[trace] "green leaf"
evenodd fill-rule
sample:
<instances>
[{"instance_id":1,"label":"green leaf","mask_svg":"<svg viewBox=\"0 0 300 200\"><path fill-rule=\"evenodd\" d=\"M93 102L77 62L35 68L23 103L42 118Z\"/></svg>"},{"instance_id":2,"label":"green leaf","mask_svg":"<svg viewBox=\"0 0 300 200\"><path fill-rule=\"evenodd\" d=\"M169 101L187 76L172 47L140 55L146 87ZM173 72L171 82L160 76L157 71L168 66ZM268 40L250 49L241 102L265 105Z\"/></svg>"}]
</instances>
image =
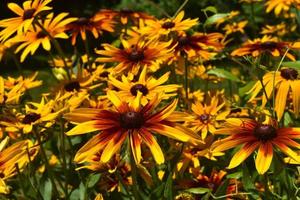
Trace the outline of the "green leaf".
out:
<instances>
[{"instance_id":1,"label":"green leaf","mask_svg":"<svg viewBox=\"0 0 300 200\"><path fill-rule=\"evenodd\" d=\"M199 188L191 188L184 191L194 194L204 194L210 192L211 190L207 188L197 187Z\"/></svg>"},{"instance_id":2,"label":"green leaf","mask_svg":"<svg viewBox=\"0 0 300 200\"><path fill-rule=\"evenodd\" d=\"M69 198L71 200L79 200L79 197L80 193L79 189L74 189L76 190L73 190Z\"/></svg>"},{"instance_id":3,"label":"green leaf","mask_svg":"<svg viewBox=\"0 0 300 200\"><path fill-rule=\"evenodd\" d=\"M167 200L168 199L172 200L173 198L172 199L173 194L172 187L173 186L172 183L173 185L172 173L170 173L167 180L165 185L164 196Z\"/></svg>"},{"instance_id":4,"label":"green leaf","mask_svg":"<svg viewBox=\"0 0 300 200\"><path fill-rule=\"evenodd\" d=\"M243 165L243 169L242 167L243 171L242 182L244 187L246 190L255 189L254 182L253 180L252 182L252 178L249 171L248 167L244 164Z\"/></svg>"},{"instance_id":5,"label":"green leaf","mask_svg":"<svg viewBox=\"0 0 300 200\"><path fill-rule=\"evenodd\" d=\"M88 179L87 186L88 188L92 188L99 180L101 176L101 174L91 174Z\"/></svg>"},{"instance_id":6,"label":"green leaf","mask_svg":"<svg viewBox=\"0 0 300 200\"><path fill-rule=\"evenodd\" d=\"M216 7L212 6L209 6L203 9L200 10L204 12L205 12L209 11L213 13L217 13L218 12Z\"/></svg>"},{"instance_id":7,"label":"green leaf","mask_svg":"<svg viewBox=\"0 0 300 200\"><path fill-rule=\"evenodd\" d=\"M284 126L287 127L291 126L292 123L293 125L293 121L290 114L287 112L285 112L284 115Z\"/></svg>"},{"instance_id":8,"label":"green leaf","mask_svg":"<svg viewBox=\"0 0 300 200\"><path fill-rule=\"evenodd\" d=\"M299 70L300 70L300 61L293 61L289 62L282 62L282 66L287 67L293 68Z\"/></svg>"},{"instance_id":9,"label":"green leaf","mask_svg":"<svg viewBox=\"0 0 300 200\"><path fill-rule=\"evenodd\" d=\"M243 176L243 172L241 171L237 172L234 173L230 174L229 173L226 177L229 179L231 178L234 179L238 179L242 177Z\"/></svg>"},{"instance_id":10,"label":"green leaf","mask_svg":"<svg viewBox=\"0 0 300 200\"><path fill-rule=\"evenodd\" d=\"M256 82L257 81L249 81L246 85L240 88L239 89L239 94L240 96L244 96L253 86Z\"/></svg>"},{"instance_id":11,"label":"green leaf","mask_svg":"<svg viewBox=\"0 0 300 200\"><path fill-rule=\"evenodd\" d=\"M204 26L208 26L213 24L217 22L219 20L228 16L230 14L228 13L218 13L213 15L209 17L208 17L204 24Z\"/></svg>"},{"instance_id":12,"label":"green leaf","mask_svg":"<svg viewBox=\"0 0 300 200\"><path fill-rule=\"evenodd\" d=\"M50 180L51 179L47 179L47 181L45 183L44 187L42 191L43 191L42 194L44 200L51 200L52 198L52 184Z\"/></svg>"},{"instance_id":13,"label":"green leaf","mask_svg":"<svg viewBox=\"0 0 300 200\"><path fill-rule=\"evenodd\" d=\"M81 181L79 188L79 195L80 199L79 197L80 200L85 200L86 198L86 189L83 183Z\"/></svg>"},{"instance_id":14,"label":"green leaf","mask_svg":"<svg viewBox=\"0 0 300 200\"><path fill-rule=\"evenodd\" d=\"M216 69L212 69L207 72L207 74L210 74L218 76L216 77L224 78L229 80L238 82L240 81L239 78L234 75L230 72L224 69L218 68L214 68Z\"/></svg>"}]
</instances>

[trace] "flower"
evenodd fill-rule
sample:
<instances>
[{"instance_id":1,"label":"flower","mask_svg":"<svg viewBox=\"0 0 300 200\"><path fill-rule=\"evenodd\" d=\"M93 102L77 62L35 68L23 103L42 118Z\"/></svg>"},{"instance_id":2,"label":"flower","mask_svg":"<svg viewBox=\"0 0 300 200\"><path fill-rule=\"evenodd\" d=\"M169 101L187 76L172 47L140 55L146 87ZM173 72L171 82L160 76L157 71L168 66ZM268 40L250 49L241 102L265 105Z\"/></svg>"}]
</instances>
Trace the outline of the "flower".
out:
<instances>
[{"instance_id":1,"label":"flower","mask_svg":"<svg viewBox=\"0 0 300 200\"><path fill-rule=\"evenodd\" d=\"M151 20L145 22L146 27L145 25L141 31L142 34L146 35L151 38L158 38L162 36L166 36L170 33L173 32L179 33L183 31L185 31L198 24L198 19L187 19L183 20L184 16L184 11L181 11L177 16L171 19Z\"/></svg>"},{"instance_id":2,"label":"flower","mask_svg":"<svg viewBox=\"0 0 300 200\"><path fill-rule=\"evenodd\" d=\"M53 13L49 13L51 14L47 15L45 20L41 25L45 30L38 26L34 28L29 29L26 33L22 35L18 35L10 40L12 41L10 42L22 43L17 47L16 52L17 53L23 50L20 61L21 61L22 63L30 52L32 56L41 44L46 51L50 51L51 47L51 42L50 44L51 38L49 37L56 38L67 39L68 35L63 31L65 30L64 26L76 20L76 18L64 18L69 14L65 13L61 13L55 17L54 17Z\"/></svg>"},{"instance_id":3,"label":"flower","mask_svg":"<svg viewBox=\"0 0 300 200\"><path fill-rule=\"evenodd\" d=\"M253 40L250 40L245 43L239 48L235 50L231 53L231 56L239 56L252 55L253 57L257 57L261 55L263 53L268 53L275 57L283 56L288 49L299 49L299 44L297 43L292 44L289 42L280 42L277 38L264 35L263 38L258 38ZM295 57L291 54L290 53L286 53L286 57L294 61Z\"/></svg>"},{"instance_id":4,"label":"flower","mask_svg":"<svg viewBox=\"0 0 300 200\"><path fill-rule=\"evenodd\" d=\"M263 86L260 81L257 81L255 85L247 92L251 94L249 101L255 100L253 99L258 96L259 92L265 90L265 92L262 96L262 107L264 107L268 101L272 96L273 92L276 92L274 109L277 115L277 119L280 120L284 113L289 97L289 93L291 93L294 114L298 117L299 113L300 105L300 80L298 77L299 74L297 70L293 68L283 68L278 71L274 71L266 73L263 77Z\"/></svg>"},{"instance_id":5,"label":"flower","mask_svg":"<svg viewBox=\"0 0 300 200\"><path fill-rule=\"evenodd\" d=\"M103 150L100 161L105 163L109 161L112 156L119 150L127 137L128 137L133 156L136 163L140 163L141 159L141 145L143 141L149 148L154 157L156 163L160 164L164 162L164 156L160 147L152 133L154 132L185 142L198 142L199 138L190 130L175 121L181 121L181 114L171 115L175 109L177 104L177 99L157 112L153 113L154 108L156 108L161 100L160 96L153 99L144 106L141 106L140 101L142 94L140 91L133 102L129 104L119 98L115 92L109 90L106 95L115 106L111 109L101 109L103 110L85 108L77 109L72 112L65 115L65 118L70 121L77 124L77 125L65 134L70 135L77 135L95 131L101 131L101 132L88 141L77 153L75 156L75 162L80 163L87 157Z\"/></svg>"},{"instance_id":6,"label":"flower","mask_svg":"<svg viewBox=\"0 0 300 200\"><path fill-rule=\"evenodd\" d=\"M281 24L273 25L264 25L266 26L262 28L261 34L266 35L274 35L283 36L287 34L295 31L297 26L295 25L288 26L283 22L279 23Z\"/></svg>"},{"instance_id":7,"label":"flower","mask_svg":"<svg viewBox=\"0 0 300 200\"><path fill-rule=\"evenodd\" d=\"M159 69L160 65L168 60L168 59L174 55L172 53L173 49L169 47L172 42L160 42L151 40L149 41L141 41L135 44L131 44L127 41L121 38L121 42L124 49L117 48L109 44L103 44L104 50L98 50L95 52L106 57L100 57L95 60L101 62L116 62L119 64L114 67L113 71L116 73L120 73L125 71L133 73L134 75L138 73L141 67L145 67L149 68L153 72Z\"/></svg>"},{"instance_id":8,"label":"flower","mask_svg":"<svg viewBox=\"0 0 300 200\"><path fill-rule=\"evenodd\" d=\"M171 72L168 72L163 75L158 79L156 79L153 77L147 77L147 69L145 66L139 76L138 80L133 80L132 81L133 77L132 75L128 75L127 77L123 75L122 77L122 81L117 80L113 76L109 76L109 80L108 82L118 89L118 95L121 99L125 99L128 103L134 100L137 95L139 90L142 94L141 101L142 106L147 104L149 100L153 99L157 94L162 93L161 97L163 98L161 99L168 99L168 98L176 95L176 91L180 86L175 84L163 85L161 85L167 81Z\"/></svg>"},{"instance_id":9,"label":"flower","mask_svg":"<svg viewBox=\"0 0 300 200\"><path fill-rule=\"evenodd\" d=\"M213 96L211 99L210 104L205 104L198 101L192 104L192 110L194 113L194 119L189 122L188 122L192 129L196 132L201 134L203 140L204 139L206 138L208 132L212 133L213 134L220 125L219 122L223 121L225 120L227 115L229 115L230 111L230 110L226 108L225 102L220 102L218 98L218 96Z\"/></svg>"},{"instance_id":10,"label":"flower","mask_svg":"<svg viewBox=\"0 0 300 200\"><path fill-rule=\"evenodd\" d=\"M225 31L225 35L229 35L233 33L240 32L240 33L244 33L244 29L248 22L246 19L245 21L241 21L237 23L235 22L234 22L231 24L224 25L226 26L222 29Z\"/></svg>"},{"instance_id":11,"label":"flower","mask_svg":"<svg viewBox=\"0 0 300 200\"><path fill-rule=\"evenodd\" d=\"M52 8L46 5L52 1L50 0L30 0L23 2L23 8L22 8L18 5L15 3L10 3L8 4L8 8L16 14L19 16L17 17L10 18L8 19L4 19L0 21L0 28L4 28L0 33L0 40L3 41L7 39L16 32L18 32L18 35L25 33L31 28L32 28L32 24L36 16L40 14L44 11L48 11L52 9Z\"/></svg>"},{"instance_id":12,"label":"flower","mask_svg":"<svg viewBox=\"0 0 300 200\"><path fill-rule=\"evenodd\" d=\"M233 156L228 167L229 169L237 167L239 165L247 158L258 148L258 152L255 161L256 168L259 174L264 174L269 168L271 164L273 156L273 150L276 146L280 150L285 154L295 160L299 162L300 159L296 152L289 148L292 147L299 149L300 145L294 139L300 139L300 128L279 128L276 123L272 120L266 124L262 124L255 120L247 118L228 118L224 127L217 130L214 134L222 134L227 135L227 137L219 140L214 143L215 147L213 151L217 151L218 152L234 148L238 146L243 145Z\"/></svg>"},{"instance_id":13,"label":"flower","mask_svg":"<svg viewBox=\"0 0 300 200\"><path fill-rule=\"evenodd\" d=\"M114 32L113 25L114 27L114 23L108 18L104 15L102 15L98 13L93 16L89 18L83 17L78 18L77 20L70 23L66 25L66 30L67 30L72 33L71 39L72 45L75 45L76 43L77 36L80 34L83 41L87 40L86 39L86 35L87 31L91 32L95 38L98 38L100 33L101 35L103 31Z\"/></svg>"},{"instance_id":14,"label":"flower","mask_svg":"<svg viewBox=\"0 0 300 200\"><path fill-rule=\"evenodd\" d=\"M66 108L61 108L61 109L55 112L53 110L56 103L53 99L47 102L45 102L45 98L43 96L40 103L30 102L25 105L26 113L27 114L16 114L16 120L7 122L5 121L0 122L0 124L6 126L6 131L17 132L21 131L24 133L30 133L35 125L42 124L44 124L45 127L49 127L54 123L54 119L59 116L60 112L61 112Z\"/></svg>"},{"instance_id":15,"label":"flower","mask_svg":"<svg viewBox=\"0 0 300 200\"><path fill-rule=\"evenodd\" d=\"M268 13L274 10L275 15L278 16L281 12L286 11L287 11L294 5L300 4L300 1L298 0L268 0L265 5L267 6L266 11Z\"/></svg>"}]
</instances>

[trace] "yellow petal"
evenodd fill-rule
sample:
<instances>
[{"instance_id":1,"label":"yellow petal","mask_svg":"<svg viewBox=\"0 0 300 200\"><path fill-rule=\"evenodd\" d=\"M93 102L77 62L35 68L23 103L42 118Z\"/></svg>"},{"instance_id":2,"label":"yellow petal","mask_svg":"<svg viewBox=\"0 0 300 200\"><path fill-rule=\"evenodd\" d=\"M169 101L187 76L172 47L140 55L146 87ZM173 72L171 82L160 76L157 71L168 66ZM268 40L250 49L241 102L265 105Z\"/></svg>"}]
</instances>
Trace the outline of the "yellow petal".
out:
<instances>
[{"instance_id":1,"label":"yellow petal","mask_svg":"<svg viewBox=\"0 0 300 200\"><path fill-rule=\"evenodd\" d=\"M234 168L241 164L244 160L250 156L252 152L256 149L259 143L257 142L253 142L255 143L247 143L236 153L235 154L232 158L228 167L230 169Z\"/></svg>"},{"instance_id":2,"label":"yellow petal","mask_svg":"<svg viewBox=\"0 0 300 200\"><path fill-rule=\"evenodd\" d=\"M76 126L67 132L66 135L76 135L83 134L99 130L99 128L97 128L96 121L97 120L92 120L94 121L89 121L81 123Z\"/></svg>"},{"instance_id":3,"label":"yellow petal","mask_svg":"<svg viewBox=\"0 0 300 200\"><path fill-rule=\"evenodd\" d=\"M256 168L259 174L264 174L269 168L271 164L273 156L273 152L272 145L270 142L265 142L267 143L262 143L259 148L257 156L255 162Z\"/></svg>"}]
</instances>

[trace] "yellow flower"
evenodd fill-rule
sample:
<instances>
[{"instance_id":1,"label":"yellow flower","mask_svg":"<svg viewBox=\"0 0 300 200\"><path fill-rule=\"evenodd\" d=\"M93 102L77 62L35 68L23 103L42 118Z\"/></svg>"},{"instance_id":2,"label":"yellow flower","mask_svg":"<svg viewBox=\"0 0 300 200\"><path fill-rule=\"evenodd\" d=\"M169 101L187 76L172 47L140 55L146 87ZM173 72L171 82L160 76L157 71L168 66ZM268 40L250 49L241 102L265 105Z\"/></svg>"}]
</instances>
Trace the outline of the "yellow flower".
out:
<instances>
[{"instance_id":1,"label":"yellow flower","mask_svg":"<svg viewBox=\"0 0 300 200\"><path fill-rule=\"evenodd\" d=\"M0 33L0 40L2 41L7 39L16 32L18 32L18 35L22 35L20 34L25 33L31 28L32 28L32 24L36 16L38 16L41 12L51 10L52 8L46 5L52 1L50 0L29 0L24 2L22 8L18 5L15 3L10 3L8 4L8 8L16 14L19 16L17 17L10 18L8 19L4 19L0 21L0 28L4 28Z\"/></svg>"},{"instance_id":2,"label":"yellow flower","mask_svg":"<svg viewBox=\"0 0 300 200\"><path fill-rule=\"evenodd\" d=\"M29 53L30 53L32 56L41 44L46 51L50 51L51 47L51 39L49 35L53 38L57 38L66 39L68 38L68 35L64 32L65 30L64 26L76 20L76 18L64 18L69 14L65 13L61 13L55 17L53 13L48 14L46 18L42 24L41 22L41 24L45 30L45 31L40 27L36 25L35 28L31 28L24 34L15 36L15 37L11 39L11 42L22 43L17 46L16 53L17 53L23 50L20 61L23 62Z\"/></svg>"},{"instance_id":3,"label":"yellow flower","mask_svg":"<svg viewBox=\"0 0 300 200\"><path fill-rule=\"evenodd\" d=\"M108 82L118 89L118 95L121 99L125 99L128 103L134 100L138 93L138 91L142 93L141 102L142 105L146 105L149 100L153 99L157 95L161 93L161 98L164 99L169 99L167 98L177 95L176 91L180 86L175 84L161 85L168 80L170 73L168 72L163 75L158 79L156 79L153 77L147 77L147 69L145 66L139 76L138 80L132 80L134 76L130 75L126 76L122 75L122 81L117 80L111 75Z\"/></svg>"},{"instance_id":4,"label":"yellow flower","mask_svg":"<svg viewBox=\"0 0 300 200\"><path fill-rule=\"evenodd\" d=\"M287 26L284 22L280 22L282 23L273 26L271 25L266 25L266 26L262 28L261 34L268 35L272 35L283 36L287 34L295 31L297 26L295 25L289 26L291 27Z\"/></svg>"},{"instance_id":5,"label":"yellow flower","mask_svg":"<svg viewBox=\"0 0 300 200\"><path fill-rule=\"evenodd\" d=\"M231 23L233 24L228 24L222 29L225 31L225 35L229 35L233 33L240 32L240 33L244 33L244 29L248 22L246 19L245 21L241 21L237 23L235 22Z\"/></svg>"},{"instance_id":6,"label":"yellow flower","mask_svg":"<svg viewBox=\"0 0 300 200\"><path fill-rule=\"evenodd\" d=\"M285 154L300 163L300 157L289 147L293 147L299 149L300 145L294 139L300 139L300 128L278 128L276 123L273 122L268 124L262 124L255 120L251 119L227 118L225 127L217 130L214 134L222 134L227 135L227 137L219 140L214 143L215 147L213 151L217 151L218 152L223 151L243 145L233 156L228 167L230 169L235 168L243 162L258 148L258 152L255 161L256 168L259 174L264 174L269 168L271 164L273 156L273 150L276 146L280 150Z\"/></svg>"},{"instance_id":7,"label":"yellow flower","mask_svg":"<svg viewBox=\"0 0 300 200\"><path fill-rule=\"evenodd\" d=\"M255 96L256 98L260 92L264 90L266 91L266 95L264 92L262 95L262 106L263 108L271 97L272 99L273 89L275 89L275 94L276 92L274 110L276 111L278 120L280 120L282 117L286 108L289 93L291 93L294 113L298 118L300 106L300 81L298 75L299 75L297 70L292 68L282 68L280 71L274 72L275 71L266 73L263 77L263 87L260 81L257 81L256 83L248 93L251 93L251 98L248 100L250 101L254 100Z\"/></svg>"},{"instance_id":8,"label":"yellow flower","mask_svg":"<svg viewBox=\"0 0 300 200\"><path fill-rule=\"evenodd\" d=\"M98 62L114 62L118 63L113 70L116 73L120 73L125 71L133 73L135 76L139 72L140 68L145 67L149 68L153 72L159 69L161 64L167 61L174 55L172 53L174 48L170 48L171 41L169 42L160 42L151 40L147 41L142 40L135 44L131 44L127 41L121 38L121 41L123 48L117 48L109 44L103 44L104 50L97 50L96 53L106 57L100 57L95 60Z\"/></svg>"},{"instance_id":9,"label":"yellow flower","mask_svg":"<svg viewBox=\"0 0 300 200\"><path fill-rule=\"evenodd\" d=\"M78 163L82 163L85 159L87 157L103 150L100 158L100 162L108 162L113 155L120 149L126 138L128 138L133 156L136 163L140 163L142 159L141 150L141 145L143 141L149 148L154 157L156 163L160 164L164 163L164 156L162 151L153 134L153 132L163 135L185 142L199 142L199 138L192 131L175 122L183 120L179 112L172 116L177 104L177 100L174 100L173 102L157 112L153 113L153 110L157 107L161 100L159 97L153 99L144 106L141 106L140 101L142 93L138 91L138 94L134 101L129 104L117 96L115 92L111 91L107 91L107 96L114 105L113 109L106 110L104 109L101 110L93 108L92 109L86 108L77 109L70 113L65 115L65 118L78 125L66 133L68 135L77 135L95 131L101 131L101 132L88 141L77 153L74 160Z\"/></svg>"},{"instance_id":10,"label":"yellow flower","mask_svg":"<svg viewBox=\"0 0 300 200\"><path fill-rule=\"evenodd\" d=\"M184 16L184 11L181 11L176 17L172 19L168 19L156 20L157 21L152 20L146 21L145 24L146 25L141 31L142 34L147 36L151 38L155 38L157 39L161 37L162 36L167 36L170 32L175 32L179 33L180 32L185 31L198 24L198 19L187 19L183 20Z\"/></svg>"},{"instance_id":11,"label":"yellow flower","mask_svg":"<svg viewBox=\"0 0 300 200\"><path fill-rule=\"evenodd\" d=\"M210 104L205 104L198 101L197 101L193 104L192 105L192 110L194 113L194 119L187 123L189 123L194 131L202 135L202 140L206 138L208 132L213 134L217 130L215 129L220 127L220 122L225 120L230 111L231 110L227 109L224 101L220 103L219 98L218 96L212 96L211 99Z\"/></svg>"},{"instance_id":12,"label":"yellow flower","mask_svg":"<svg viewBox=\"0 0 300 200\"><path fill-rule=\"evenodd\" d=\"M245 43L239 48L235 50L230 54L233 56L241 56L250 55L254 57L258 57L259 56L263 53L268 53L275 57L283 56L287 50L288 49L299 49L300 47L298 42L297 42L293 44L289 42L282 42L278 40L278 38L267 36L266 35L262 37L264 38L258 38L253 40L250 40ZM294 61L295 57L290 53L286 53L286 57Z\"/></svg>"},{"instance_id":13,"label":"yellow flower","mask_svg":"<svg viewBox=\"0 0 300 200\"><path fill-rule=\"evenodd\" d=\"M300 0L268 0L265 5L267 6L266 11L268 13L274 10L275 15L278 16L281 12L285 11L285 12L290 10L290 8L294 5L298 5L300 4Z\"/></svg>"}]
</instances>

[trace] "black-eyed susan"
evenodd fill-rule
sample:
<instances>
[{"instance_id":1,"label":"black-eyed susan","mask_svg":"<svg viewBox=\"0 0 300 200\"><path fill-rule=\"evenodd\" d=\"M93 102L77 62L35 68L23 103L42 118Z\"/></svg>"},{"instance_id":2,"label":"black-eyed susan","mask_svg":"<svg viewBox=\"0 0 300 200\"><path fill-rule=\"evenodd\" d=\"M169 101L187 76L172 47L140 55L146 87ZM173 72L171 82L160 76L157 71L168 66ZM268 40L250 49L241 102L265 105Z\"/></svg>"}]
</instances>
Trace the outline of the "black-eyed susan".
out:
<instances>
[{"instance_id":1,"label":"black-eyed susan","mask_svg":"<svg viewBox=\"0 0 300 200\"><path fill-rule=\"evenodd\" d=\"M0 158L0 163L1 161L0 170L0 193L5 193L3 194L9 193L9 189L6 185L4 181L10 178L18 173L18 171L23 171L27 164L33 160L39 151L39 147L36 145L34 145L32 141L28 140L23 140L15 143L8 147L4 149L6 141L6 139L5 139L1 141ZM18 170L17 167L16 166L18 166Z\"/></svg>"},{"instance_id":2,"label":"black-eyed susan","mask_svg":"<svg viewBox=\"0 0 300 200\"><path fill-rule=\"evenodd\" d=\"M289 33L294 32L296 29L296 25L290 24L292 25L288 25L284 22L279 23L281 24L273 25L266 25L262 28L261 33L261 34L266 35L270 35L279 36L281 37L288 34Z\"/></svg>"},{"instance_id":3,"label":"black-eyed susan","mask_svg":"<svg viewBox=\"0 0 300 200\"><path fill-rule=\"evenodd\" d=\"M146 26L141 30L142 34L149 36L151 38L158 38L162 36L167 36L169 33L174 32L179 33L183 31L185 31L198 24L198 19L184 19L183 21L184 15L184 11L181 11L178 15L173 18L164 19L152 21L147 21L145 22Z\"/></svg>"},{"instance_id":4,"label":"black-eyed susan","mask_svg":"<svg viewBox=\"0 0 300 200\"><path fill-rule=\"evenodd\" d=\"M76 20L76 18L66 18L68 14L69 13L61 13L58 15L54 17L54 13L50 13L50 14L46 16L46 18L41 25L43 29L40 27L36 25L35 28L31 28L24 34L15 36L15 37L11 39L11 43L12 42L20 43L16 49L16 53L21 52L19 51L23 50L20 61L21 61L22 63L30 52L32 56L41 44L46 51L50 51L51 47L51 40L50 35L53 39L54 38L68 39L68 35L64 32L65 30L65 26L70 23Z\"/></svg>"},{"instance_id":5,"label":"black-eyed susan","mask_svg":"<svg viewBox=\"0 0 300 200\"><path fill-rule=\"evenodd\" d=\"M171 41L169 42L162 42L150 40L151 41L144 41L142 40L135 44L130 44L127 40L121 39L122 44L123 48L118 48L113 46L109 44L102 44L104 50L96 50L96 53L106 57L98 57L95 61L102 62L114 62L118 63L113 70L116 73L120 73L125 71L133 73L134 75L138 73L141 67L147 67L151 71L155 71L159 69L161 64L168 61L173 55L173 48L170 48Z\"/></svg>"},{"instance_id":6,"label":"black-eyed susan","mask_svg":"<svg viewBox=\"0 0 300 200\"><path fill-rule=\"evenodd\" d=\"M238 22L234 22L231 24L224 25L226 26L222 29L225 31L225 35L227 35L227 36L233 33L235 33L239 32L243 34L244 33L244 29L245 27L248 23L248 21L246 20Z\"/></svg>"},{"instance_id":7,"label":"black-eyed susan","mask_svg":"<svg viewBox=\"0 0 300 200\"><path fill-rule=\"evenodd\" d=\"M5 80L4 78L0 76L0 105L3 104L15 104L19 103L20 97L24 94L24 90L22 90L22 85L20 84L14 85L16 86L9 88L11 89L6 89L5 86Z\"/></svg>"},{"instance_id":8,"label":"black-eyed susan","mask_svg":"<svg viewBox=\"0 0 300 200\"><path fill-rule=\"evenodd\" d=\"M31 75L31 76L28 77L20 76L16 78L10 77L6 77L8 78L4 81L4 85L6 89L11 89L17 85L21 85L22 86L21 91L22 89L22 92L42 85L42 81L40 80L36 80L37 75L38 77L38 72L36 72Z\"/></svg>"},{"instance_id":9,"label":"black-eyed susan","mask_svg":"<svg viewBox=\"0 0 300 200\"><path fill-rule=\"evenodd\" d=\"M218 96L212 96L209 104L202 103L198 101L197 101L193 104L192 105L192 110L194 114L194 119L189 122L188 122L193 130L198 133L202 135L202 139L206 138L207 134L210 133L214 134L215 130L220 127L220 122L224 121L229 113L230 113L230 110L226 107L226 103L225 101L221 102Z\"/></svg>"},{"instance_id":10,"label":"black-eyed susan","mask_svg":"<svg viewBox=\"0 0 300 200\"><path fill-rule=\"evenodd\" d=\"M33 20L42 12L44 11L48 11L52 9L52 8L46 5L52 1L50 0L30 0L23 2L23 8L21 8L18 4L14 3L10 3L8 4L8 8L16 14L19 16L17 17L10 18L8 19L4 19L0 21L0 28L4 28L0 33L0 40L5 40L15 33L17 31L19 35L26 32L32 27Z\"/></svg>"},{"instance_id":11,"label":"black-eyed susan","mask_svg":"<svg viewBox=\"0 0 300 200\"><path fill-rule=\"evenodd\" d=\"M300 148L300 144L299 144L294 140L300 138L300 128L279 128L274 120L270 120L268 124L263 124L255 120L247 118L228 118L224 127L216 131L215 134L223 134L228 136L223 139L221 139L215 142L215 150L219 152L234 148L242 145L242 147L236 152L232 158L228 167L229 169L237 167L239 165L246 159L258 148L258 152L255 161L256 168L259 174L264 174L269 168L271 164L273 156L273 150L275 147L282 151L286 155L299 162L300 159L297 153L293 151L290 147L298 149Z\"/></svg>"},{"instance_id":12,"label":"black-eyed susan","mask_svg":"<svg viewBox=\"0 0 300 200\"><path fill-rule=\"evenodd\" d=\"M53 125L54 121L65 108L61 108L60 110L56 111L54 111L54 107L56 103L54 100L49 100L51 101L46 102L44 97L43 96L40 103L30 102L25 105L26 113L26 114L19 113L15 115L16 120L5 122L7 121L1 121L0 124L6 126L5 130L7 131L24 133L26 134L31 132L33 128L33 126L42 125L47 128Z\"/></svg>"},{"instance_id":13,"label":"black-eyed susan","mask_svg":"<svg viewBox=\"0 0 300 200\"><path fill-rule=\"evenodd\" d=\"M133 101L137 95L139 90L142 93L141 102L142 105L147 105L148 101L152 99L157 95L161 93L162 99L167 99L177 94L176 91L180 86L175 84L163 85L168 80L170 73L168 72L162 75L159 79L155 79L155 78L151 76L147 76L147 69L148 68L144 67L137 80L133 80L134 77L131 75L125 76L124 74L122 77L122 82L111 76L109 78L108 84L109 83L118 89L118 95L122 99L126 99L127 103Z\"/></svg>"},{"instance_id":14,"label":"black-eyed susan","mask_svg":"<svg viewBox=\"0 0 300 200\"><path fill-rule=\"evenodd\" d=\"M115 10L103 9L98 12L97 11L97 15L105 16L108 19L112 20L116 22L121 22L121 24L125 25L129 23L127 22L131 22L134 24L138 24L140 20L146 21L147 20L154 20L154 17L149 15L146 13L138 11L135 11L127 8L123 8L118 11Z\"/></svg>"},{"instance_id":15,"label":"black-eyed susan","mask_svg":"<svg viewBox=\"0 0 300 200\"><path fill-rule=\"evenodd\" d=\"M74 160L78 163L83 162L86 157L94 154L103 150L100 158L100 162L108 162L115 153L119 151L126 138L129 138L131 149L135 162L139 164L142 159L141 152L141 145L143 141L150 149L155 159L156 163L160 164L164 163L164 156L160 147L152 133L155 132L165 136L185 142L200 142L199 137L190 130L177 122L182 120L181 113L172 114L176 108L177 100L174 101L159 111L154 113L153 110L157 107L161 100L161 98L157 97L148 102L145 106L141 106L140 101L142 93L138 91L137 97L129 104L118 97L115 92L109 90L106 95L115 106L111 109L94 109L85 108L77 109L72 112L65 115L65 118L70 121L78 125L66 133L68 135L77 135L95 131L101 131L101 132L88 141L77 153Z\"/></svg>"},{"instance_id":16,"label":"black-eyed susan","mask_svg":"<svg viewBox=\"0 0 300 200\"><path fill-rule=\"evenodd\" d=\"M222 40L225 37L220 33L196 33L192 35L184 34L183 33L178 35L177 39L174 39L173 44L174 42L175 48L175 54L178 56L186 54L189 59L192 59L196 57L200 57L204 60L207 60L211 58L224 47L224 43L223 45Z\"/></svg>"},{"instance_id":17,"label":"black-eyed susan","mask_svg":"<svg viewBox=\"0 0 300 200\"><path fill-rule=\"evenodd\" d=\"M111 19L108 18L104 15L99 14L95 14L95 15L89 18L87 17L81 17L65 26L67 27L65 28L72 34L71 39L72 45L76 45L77 36L80 35L83 41L84 39L84 42L87 38L86 37L87 32L91 32L94 37L98 39L99 35L103 33L103 31L113 32L114 30L114 24Z\"/></svg>"},{"instance_id":18,"label":"black-eyed susan","mask_svg":"<svg viewBox=\"0 0 300 200\"><path fill-rule=\"evenodd\" d=\"M267 6L266 11L268 13L274 10L275 15L277 15L277 17L280 13L285 12L290 10L292 6L299 5L300 3L300 1L298 0L269 0L264 4Z\"/></svg>"},{"instance_id":19,"label":"black-eyed susan","mask_svg":"<svg viewBox=\"0 0 300 200\"><path fill-rule=\"evenodd\" d=\"M275 57L277 57L282 56L286 54L286 58L287 57L292 60L295 60L295 58L292 54L288 52L286 53L287 50L290 49L298 49L300 48L298 43L294 43L279 41L279 39L277 38L265 35L261 38L259 38L245 42L241 47L235 50L230 54L233 56L243 56L250 55L254 57L258 57L259 56L263 53L268 53Z\"/></svg>"},{"instance_id":20,"label":"black-eyed susan","mask_svg":"<svg viewBox=\"0 0 300 200\"><path fill-rule=\"evenodd\" d=\"M297 70L292 68L283 68L278 71L274 71L266 73L263 77L263 87L261 82L257 81L255 85L247 92L252 94L249 100L250 101L254 100L258 96L261 91L265 90L265 92L262 96L262 106L264 107L269 99L273 98L273 92L275 92L275 101L274 110L276 111L278 120L280 120L282 117L286 108L287 103L289 98L289 94L291 94L294 114L298 117L299 113L300 105L300 83L299 74Z\"/></svg>"}]
</instances>

